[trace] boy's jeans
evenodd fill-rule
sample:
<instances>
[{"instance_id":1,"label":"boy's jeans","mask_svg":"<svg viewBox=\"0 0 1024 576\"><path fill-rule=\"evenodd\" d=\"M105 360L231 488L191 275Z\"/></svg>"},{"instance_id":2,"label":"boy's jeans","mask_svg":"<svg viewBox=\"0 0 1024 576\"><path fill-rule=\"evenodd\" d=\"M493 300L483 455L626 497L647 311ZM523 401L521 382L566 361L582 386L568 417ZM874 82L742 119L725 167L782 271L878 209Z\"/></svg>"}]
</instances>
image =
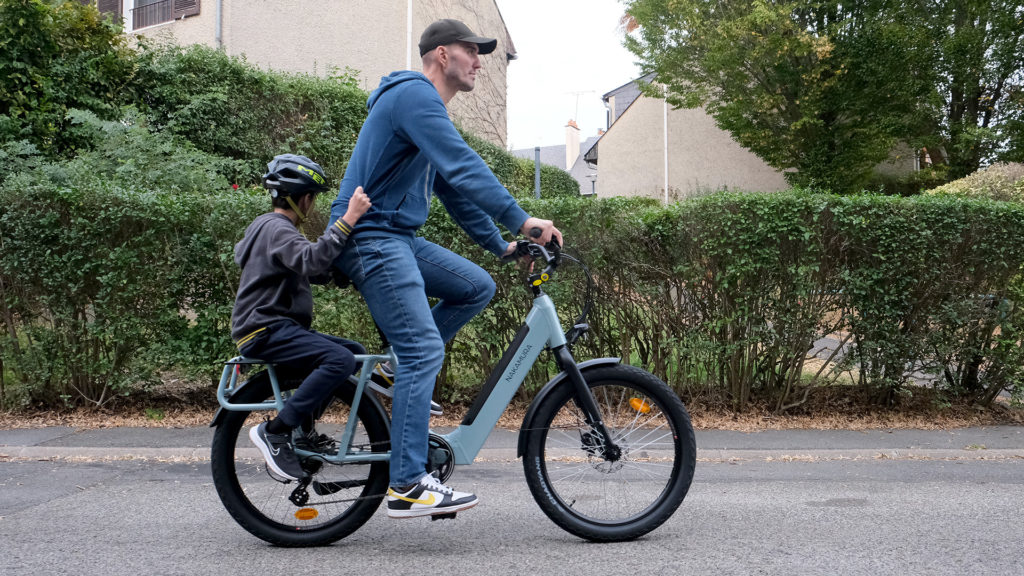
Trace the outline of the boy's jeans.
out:
<instances>
[{"instance_id":1,"label":"boy's jeans","mask_svg":"<svg viewBox=\"0 0 1024 576\"><path fill-rule=\"evenodd\" d=\"M269 325L265 331L240 350L243 355L273 363L284 370L306 375L301 385L287 401L278 418L288 426L294 428L318 411L339 384L355 372L356 366L354 354L364 354L365 350L361 344L345 339L309 330L289 319Z\"/></svg>"},{"instance_id":2,"label":"boy's jeans","mask_svg":"<svg viewBox=\"0 0 1024 576\"><path fill-rule=\"evenodd\" d=\"M430 403L436 377L443 363L445 343L465 324L484 308L494 295L495 284L488 274L477 265L448 250L417 237L373 235L355 237L335 263L350 279L363 296L371 313L390 343L397 358L392 411L390 485L396 487L412 484L426 473ZM427 297L439 298L438 303L431 309Z\"/></svg>"}]
</instances>

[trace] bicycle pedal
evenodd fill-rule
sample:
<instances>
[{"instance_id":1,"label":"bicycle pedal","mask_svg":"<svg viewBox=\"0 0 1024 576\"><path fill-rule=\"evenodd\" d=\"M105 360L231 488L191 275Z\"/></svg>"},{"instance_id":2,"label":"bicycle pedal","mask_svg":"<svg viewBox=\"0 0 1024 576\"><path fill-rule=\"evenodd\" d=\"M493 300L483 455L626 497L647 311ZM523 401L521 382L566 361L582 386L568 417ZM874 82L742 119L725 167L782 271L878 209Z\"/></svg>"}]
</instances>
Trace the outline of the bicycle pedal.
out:
<instances>
[{"instance_id":1,"label":"bicycle pedal","mask_svg":"<svg viewBox=\"0 0 1024 576\"><path fill-rule=\"evenodd\" d=\"M431 521L441 520L448 519L455 519L458 513L453 512L451 513L439 514L430 516Z\"/></svg>"}]
</instances>

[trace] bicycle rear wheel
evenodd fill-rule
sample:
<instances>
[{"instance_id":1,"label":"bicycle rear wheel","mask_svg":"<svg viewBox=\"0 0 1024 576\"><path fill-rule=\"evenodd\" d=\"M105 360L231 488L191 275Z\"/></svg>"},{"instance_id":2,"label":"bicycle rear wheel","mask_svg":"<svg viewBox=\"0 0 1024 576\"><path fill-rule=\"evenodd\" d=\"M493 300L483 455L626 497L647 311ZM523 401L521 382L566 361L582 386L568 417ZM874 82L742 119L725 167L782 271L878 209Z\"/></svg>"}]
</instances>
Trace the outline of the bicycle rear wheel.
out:
<instances>
[{"instance_id":1,"label":"bicycle rear wheel","mask_svg":"<svg viewBox=\"0 0 1024 576\"><path fill-rule=\"evenodd\" d=\"M302 464L313 480L303 488L298 482L280 483L269 476L263 458L248 438L248 429L277 414L272 411L228 412L214 434L211 456L211 465L215 487L226 509L241 526L254 535L274 545L293 547L326 545L349 535L365 523L377 509L386 493L388 482L388 462L342 465L329 464L314 456L303 460ZM366 400L360 403L353 447L375 452L389 451L389 429L386 421ZM354 393L354 383L349 381L339 387L326 411L316 422L316 432L340 440ZM238 401L249 403L272 397L268 379L258 392L246 390L248 398ZM294 389L300 382L282 382L282 390Z\"/></svg>"},{"instance_id":2,"label":"bicycle rear wheel","mask_svg":"<svg viewBox=\"0 0 1024 576\"><path fill-rule=\"evenodd\" d=\"M655 529L667 520L683 501L692 481L696 459L695 439L689 417L682 403L666 384L648 372L625 364L588 369L583 375L594 396L607 429L619 451L610 456L600 435L587 424L575 401L575 388L567 380L542 400L529 427L523 461L527 482L535 499L548 517L565 530L586 539L596 541L621 541L634 539Z\"/></svg>"}]
</instances>

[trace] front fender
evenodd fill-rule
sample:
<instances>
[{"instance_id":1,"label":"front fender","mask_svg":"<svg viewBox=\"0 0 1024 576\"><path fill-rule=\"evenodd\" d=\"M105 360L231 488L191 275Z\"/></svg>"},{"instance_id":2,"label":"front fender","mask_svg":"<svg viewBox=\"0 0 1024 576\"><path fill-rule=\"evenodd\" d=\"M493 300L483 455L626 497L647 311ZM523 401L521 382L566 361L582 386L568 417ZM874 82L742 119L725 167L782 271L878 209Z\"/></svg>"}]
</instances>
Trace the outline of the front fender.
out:
<instances>
[{"instance_id":1,"label":"front fender","mask_svg":"<svg viewBox=\"0 0 1024 576\"><path fill-rule=\"evenodd\" d=\"M531 403L524 417L518 438L517 451L517 457L522 457L525 450L527 431L533 428L532 424L538 407L549 394L568 377L564 370L547 382ZM580 371L585 377L587 371L596 367L619 364L622 359L615 357L607 357L589 360L576 364Z\"/></svg>"}]
</instances>

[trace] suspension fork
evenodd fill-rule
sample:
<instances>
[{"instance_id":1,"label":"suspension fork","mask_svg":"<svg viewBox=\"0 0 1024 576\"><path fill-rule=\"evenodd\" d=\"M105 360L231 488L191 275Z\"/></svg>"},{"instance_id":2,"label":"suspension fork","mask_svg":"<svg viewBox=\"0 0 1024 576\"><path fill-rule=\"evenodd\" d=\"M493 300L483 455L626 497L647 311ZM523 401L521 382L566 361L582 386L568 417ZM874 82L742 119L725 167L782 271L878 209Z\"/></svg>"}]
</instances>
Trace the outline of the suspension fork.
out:
<instances>
[{"instance_id":1,"label":"suspension fork","mask_svg":"<svg viewBox=\"0 0 1024 576\"><path fill-rule=\"evenodd\" d=\"M575 390L575 402L583 413L586 424L603 438L604 450L602 456L609 461L617 461L621 456L621 450L614 442L604 424L600 410L594 397L579 369L567 346L564 345L551 349L559 369L566 373Z\"/></svg>"}]
</instances>

